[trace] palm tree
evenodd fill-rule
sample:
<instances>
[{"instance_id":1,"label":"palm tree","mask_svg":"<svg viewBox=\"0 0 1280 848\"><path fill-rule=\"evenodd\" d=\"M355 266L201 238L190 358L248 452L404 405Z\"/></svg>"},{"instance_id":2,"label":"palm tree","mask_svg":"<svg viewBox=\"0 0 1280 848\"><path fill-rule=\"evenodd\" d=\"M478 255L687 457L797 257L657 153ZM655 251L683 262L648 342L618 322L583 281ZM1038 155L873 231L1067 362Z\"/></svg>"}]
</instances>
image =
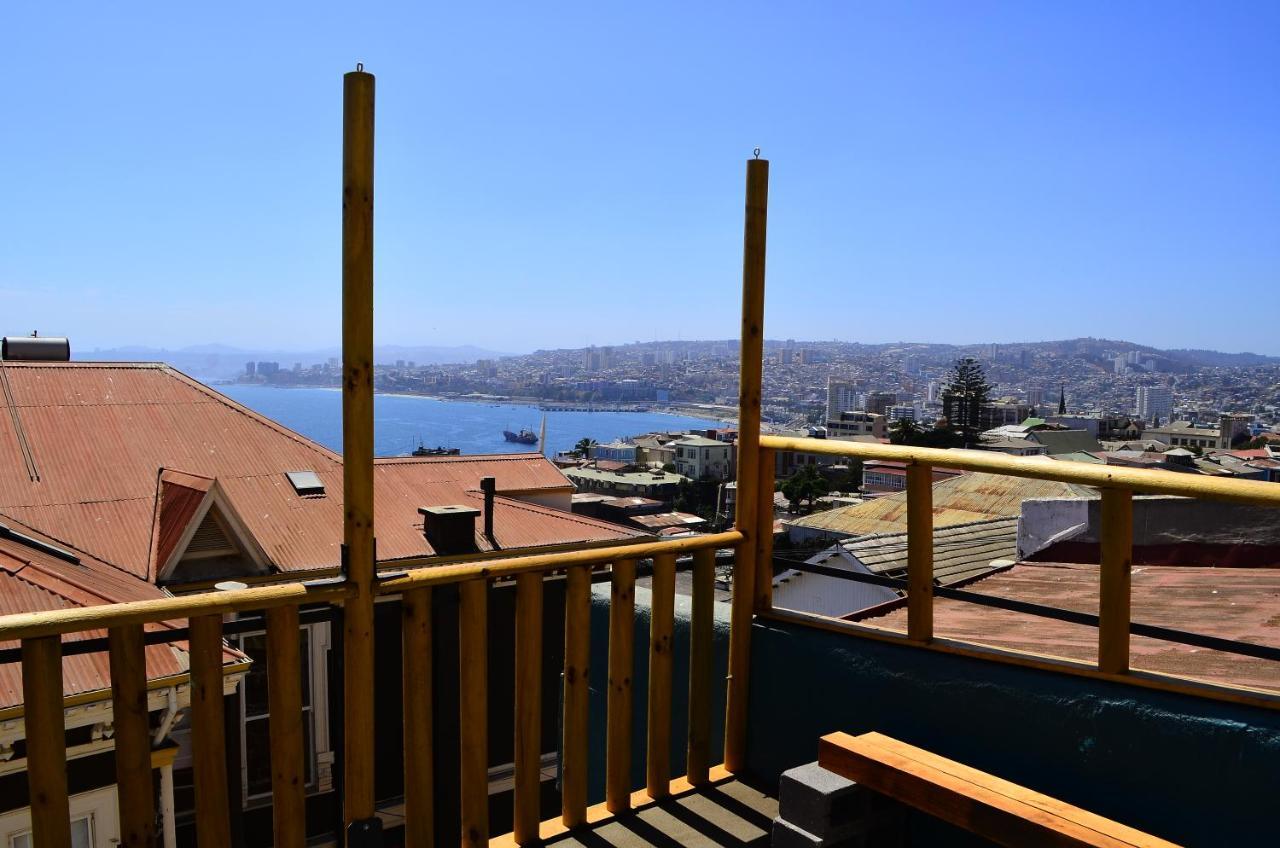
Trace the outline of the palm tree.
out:
<instances>
[{"instance_id":1,"label":"palm tree","mask_svg":"<svg viewBox=\"0 0 1280 848\"><path fill-rule=\"evenodd\" d=\"M898 418L890 428L890 443L897 445L911 445L918 444L923 434L923 429L915 420L906 418Z\"/></svg>"},{"instance_id":2,"label":"palm tree","mask_svg":"<svg viewBox=\"0 0 1280 848\"><path fill-rule=\"evenodd\" d=\"M582 457L587 457L589 453L589 449L598 443L589 437L584 437L577 442L572 452L575 456Z\"/></svg>"}]
</instances>

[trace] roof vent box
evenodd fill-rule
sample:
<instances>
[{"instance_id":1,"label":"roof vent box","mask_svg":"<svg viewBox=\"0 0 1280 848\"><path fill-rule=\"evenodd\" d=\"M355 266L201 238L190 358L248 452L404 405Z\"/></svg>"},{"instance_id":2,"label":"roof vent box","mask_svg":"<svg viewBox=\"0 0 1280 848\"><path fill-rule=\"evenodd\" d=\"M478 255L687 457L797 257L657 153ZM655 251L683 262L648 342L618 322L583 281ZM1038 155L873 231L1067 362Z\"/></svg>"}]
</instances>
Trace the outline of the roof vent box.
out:
<instances>
[{"instance_id":1,"label":"roof vent box","mask_svg":"<svg viewBox=\"0 0 1280 848\"><path fill-rule=\"evenodd\" d=\"M421 507L418 511L424 518L424 536L437 555L451 555L476 552L478 548L476 542L475 526L476 520L482 513L479 509L463 505L446 505L433 507Z\"/></svg>"}]
</instances>

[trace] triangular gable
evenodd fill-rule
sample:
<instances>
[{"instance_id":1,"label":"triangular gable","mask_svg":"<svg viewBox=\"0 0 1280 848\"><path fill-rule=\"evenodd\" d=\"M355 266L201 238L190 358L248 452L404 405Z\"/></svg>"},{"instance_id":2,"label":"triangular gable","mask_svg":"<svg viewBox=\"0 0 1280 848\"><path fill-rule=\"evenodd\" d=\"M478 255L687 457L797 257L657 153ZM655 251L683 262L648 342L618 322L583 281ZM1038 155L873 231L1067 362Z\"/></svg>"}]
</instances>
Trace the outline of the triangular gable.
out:
<instances>
[{"instance_id":1,"label":"triangular gable","mask_svg":"<svg viewBox=\"0 0 1280 848\"><path fill-rule=\"evenodd\" d=\"M268 573L271 569L268 557L240 518L223 489L216 479L163 468L159 476L148 577L153 583L184 582L227 576ZM202 559L206 567L199 567Z\"/></svg>"}]
</instances>

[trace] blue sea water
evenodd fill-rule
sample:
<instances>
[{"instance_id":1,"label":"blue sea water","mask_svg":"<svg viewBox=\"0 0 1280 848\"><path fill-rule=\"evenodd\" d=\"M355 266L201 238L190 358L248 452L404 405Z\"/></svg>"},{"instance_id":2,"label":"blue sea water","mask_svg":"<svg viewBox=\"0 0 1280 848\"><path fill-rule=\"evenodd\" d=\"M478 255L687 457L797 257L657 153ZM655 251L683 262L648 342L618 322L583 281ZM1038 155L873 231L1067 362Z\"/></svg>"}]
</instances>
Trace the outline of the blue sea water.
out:
<instances>
[{"instance_id":1,"label":"blue sea water","mask_svg":"<svg viewBox=\"0 0 1280 848\"><path fill-rule=\"evenodd\" d=\"M375 399L375 453L380 456L404 455L420 444L460 448L463 454L510 452L538 452L539 446L505 442L502 431L526 428L538 432L543 412L532 406L455 401L416 396L376 394ZM215 390L339 453L342 447L341 394L337 389L309 388L281 388L253 385L214 385ZM548 454L571 449L584 436L602 442L651 431L675 431L716 426L716 421L662 413L614 412L546 412Z\"/></svg>"}]
</instances>

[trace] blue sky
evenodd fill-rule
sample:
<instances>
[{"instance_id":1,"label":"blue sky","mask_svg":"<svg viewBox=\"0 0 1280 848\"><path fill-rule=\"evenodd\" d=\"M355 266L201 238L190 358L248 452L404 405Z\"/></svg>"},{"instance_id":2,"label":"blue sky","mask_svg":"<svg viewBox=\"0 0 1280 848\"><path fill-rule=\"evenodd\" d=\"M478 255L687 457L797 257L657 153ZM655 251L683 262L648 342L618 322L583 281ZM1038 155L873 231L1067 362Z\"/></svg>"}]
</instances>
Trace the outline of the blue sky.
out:
<instances>
[{"instance_id":1,"label":"blue sky","mask_svg":"<svg viewBox=\"0 0 1280 848\"><path fill-rule=\"evenodd\" d=\"M1096 335L1152 344L1280 353L1269 304L1280 281L1280 4L1150 2L320 4L7 4L0 15L5 74L0 139L5 178L0 220L0 331L70 334L77 349L125 344L317 347L338 340L341 74L359 61L378 76L376 331L380 344L475 344L508 351L671 338L737 336L744 161L757 145L772 162L767 330L769 338L1007 342Z\"/></svg>"}]
</instances>

